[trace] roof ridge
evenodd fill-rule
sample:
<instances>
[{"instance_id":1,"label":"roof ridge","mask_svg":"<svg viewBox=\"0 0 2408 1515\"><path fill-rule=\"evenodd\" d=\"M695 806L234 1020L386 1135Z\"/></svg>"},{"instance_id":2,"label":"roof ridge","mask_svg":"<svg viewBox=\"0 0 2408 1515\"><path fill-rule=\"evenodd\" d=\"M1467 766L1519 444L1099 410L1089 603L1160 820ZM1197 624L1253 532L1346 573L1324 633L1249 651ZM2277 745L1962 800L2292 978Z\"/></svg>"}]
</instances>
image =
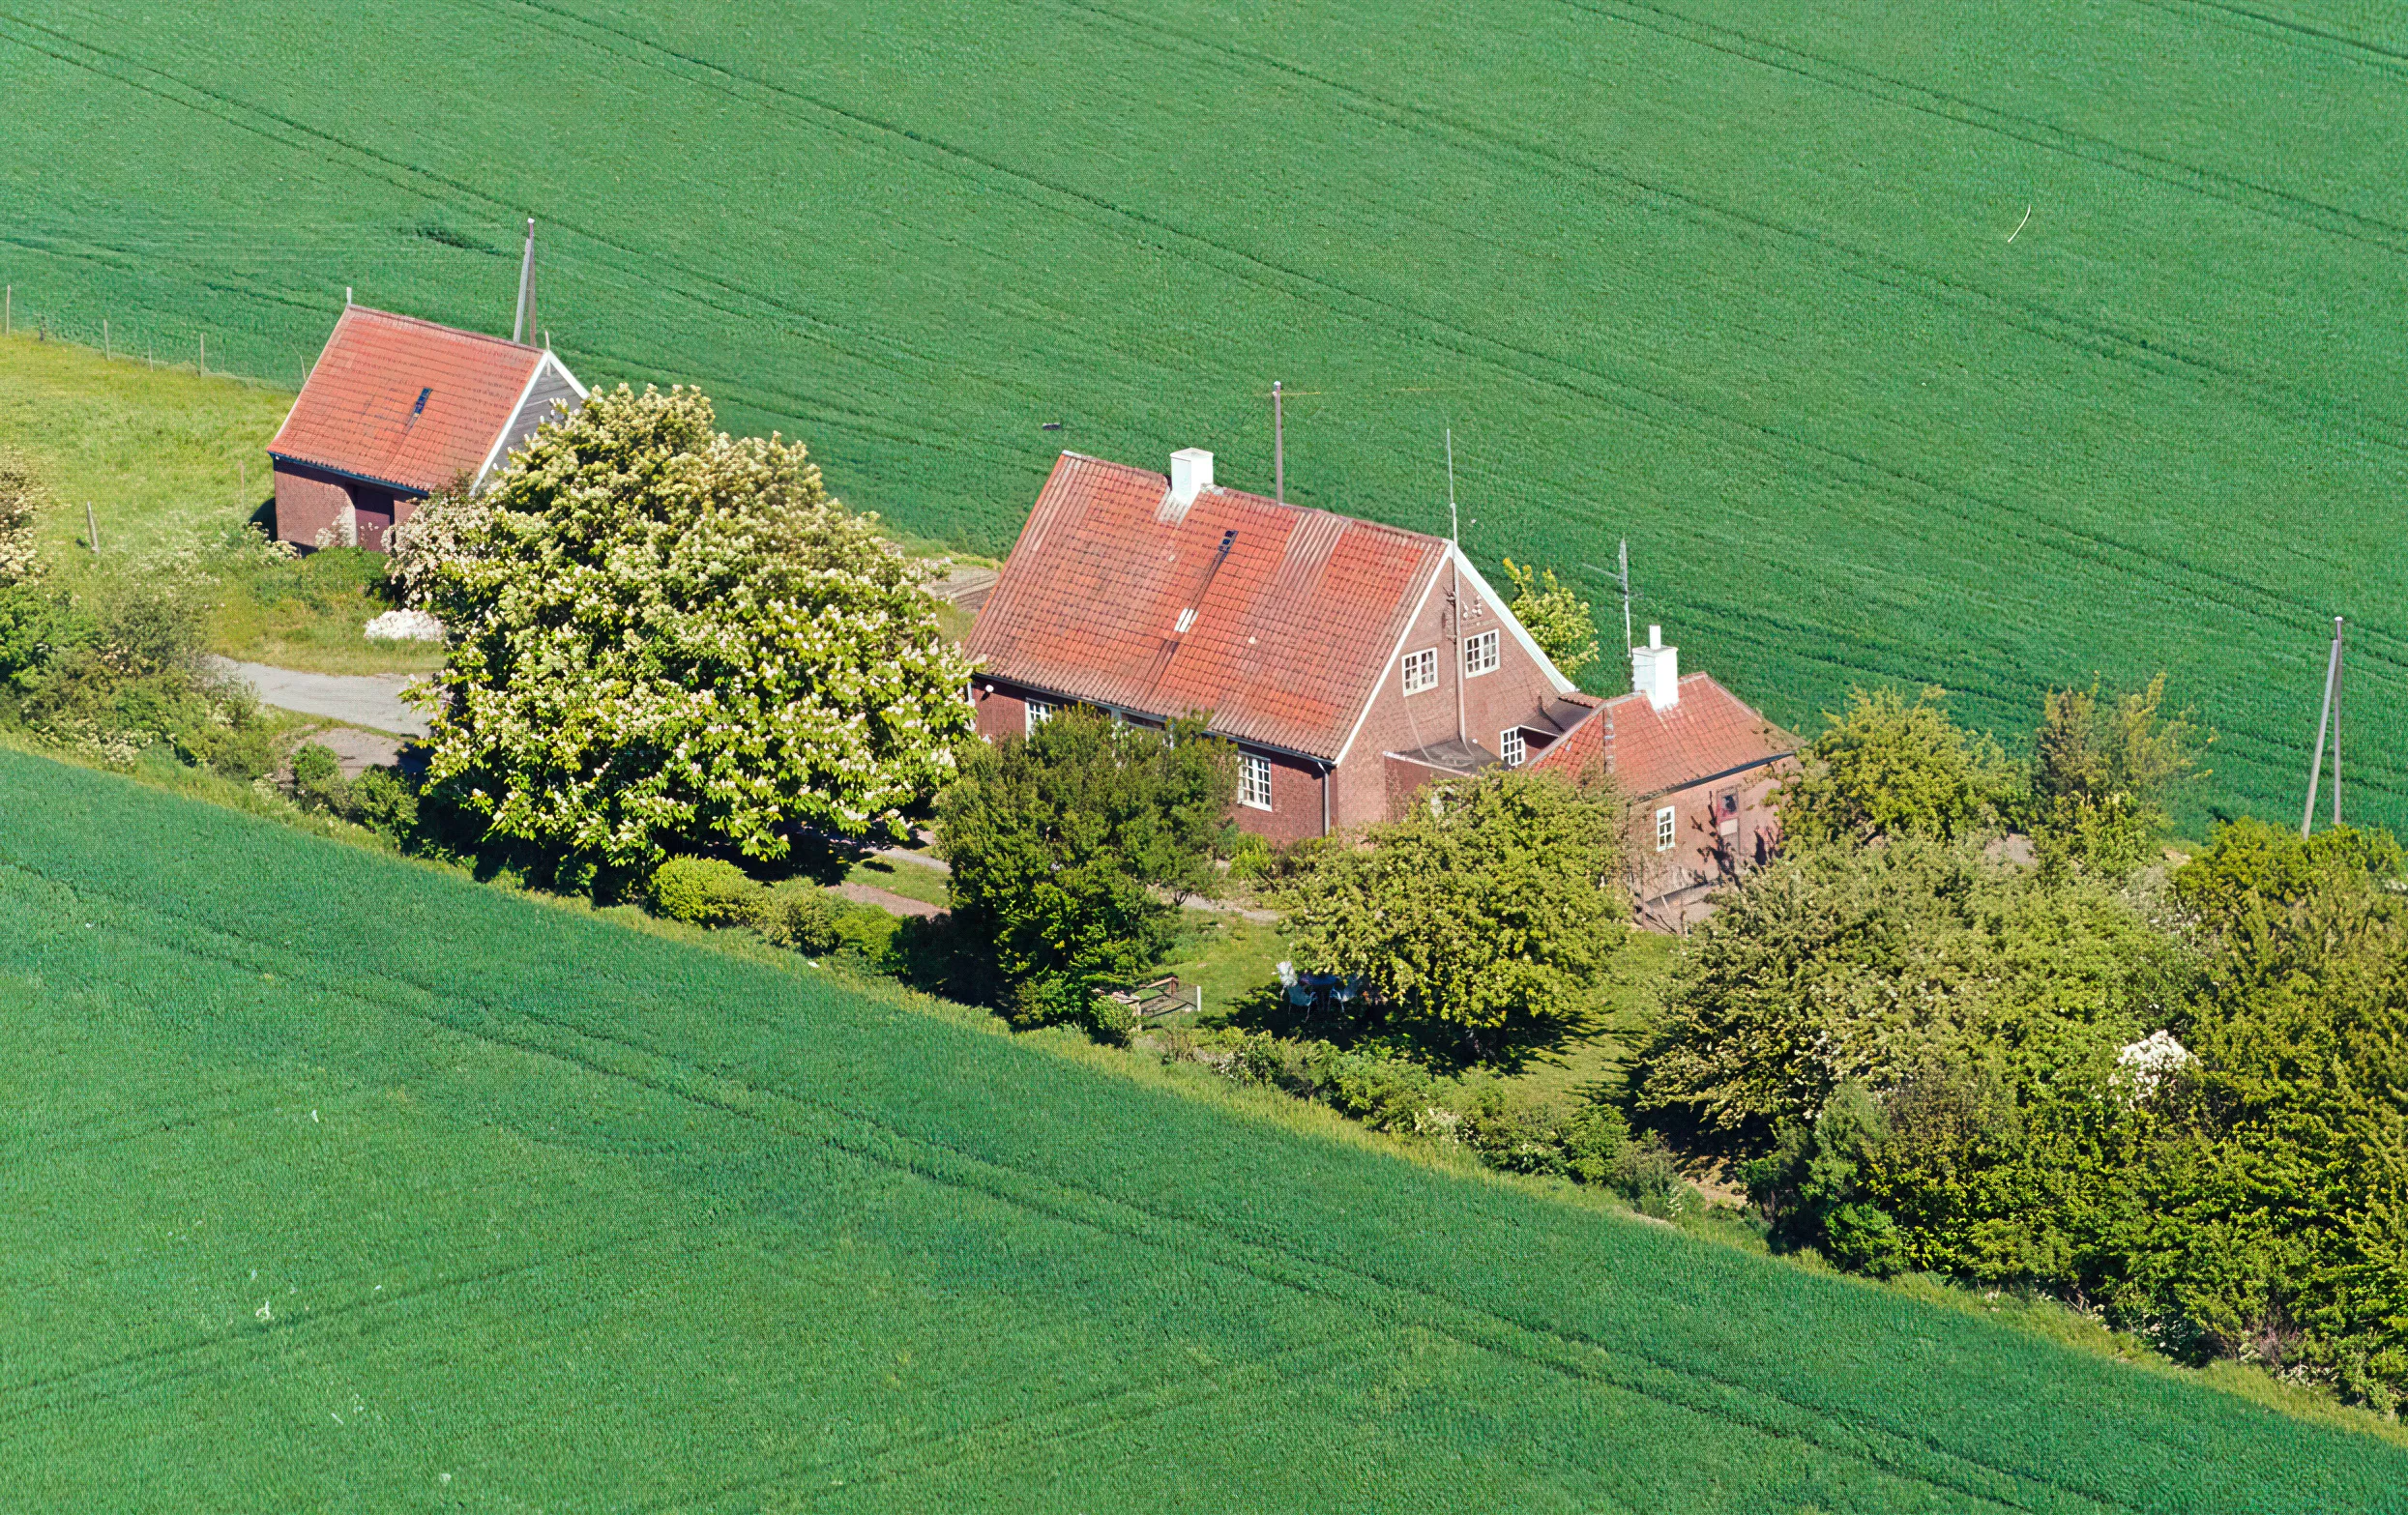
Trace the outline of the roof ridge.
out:
<instances>
[{"instance_id":1,"label":"roof ridge","mask_svg":"<svg viewBox=\"0 0 2408 1515\"><path fill-rule=\"evenodd\" d=\"M469 329L455 327L429 319L357 304L345 306L345 319L355 312L389 321L404 323L451 335L463 337L539 356L548 354L549 349Z\"/></svg>"},{"instance_id":2,"label":"roof ridge","mask_svg":"<svg viewBox=\"0 0 2408 1515\"><path fill-rule=\"evenodd\" d=\"M1324 508L1281 501L1248 490L1217 482L1198 492L1227 495L1270 509L1293 512L1301 516L1321 515L1369 531L1400 539L1444 546L1449 539L1363 516L1352 515ZM1168 475L1139 465L1063 449L1060 456L1168 484Z\"/></svg>"}]
</instances>

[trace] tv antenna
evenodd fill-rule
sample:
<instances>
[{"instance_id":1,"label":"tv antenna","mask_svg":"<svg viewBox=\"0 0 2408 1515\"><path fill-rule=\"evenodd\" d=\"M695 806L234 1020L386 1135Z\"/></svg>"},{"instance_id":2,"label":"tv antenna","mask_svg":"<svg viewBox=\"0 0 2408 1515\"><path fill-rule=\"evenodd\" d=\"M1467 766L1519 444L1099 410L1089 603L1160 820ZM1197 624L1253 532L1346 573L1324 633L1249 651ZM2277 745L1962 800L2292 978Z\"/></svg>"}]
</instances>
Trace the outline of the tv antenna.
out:
<instances>
[{"instance_id":1,"label":"tv antenna","mask_svg":"<svg viewBox=\"0 0 2408 1515\"><path fill-rule=\"evenodd\" d=\"M2326 748L2326 736L2330 729L2333 763L2332 822L2336 827L2341 824L2341 764L2340 697L2344 651L2344 618L2335 615L2322 708L2301 830L2304 839L2309 834L2315 809L2320 772Z\"/></svg>"},{"instance_id":2,"label":"tv antenna","mask_svg":"<svg viewBox=\"0 0 2408 1515\"><path fill-rule=\"evenodd\" d=\"M1445 432L1450 515L1450 547L1449 560L1452 572L1449 614L1453 626L1454 676L1457 720L1456 740L1459 744L1467 741L1464 679L1463 613L1460 575L1459 513L1456 503L1452 443L1452 430L1450 425Z\"/></svg>"},{"instance_id":3,"label":"tv antenna","mask_svg":"<svg viewBox=\"0 0 2408 1515\"><path fill-rule=\"evenodd\" d=\"M1621 539L1619 547L1617 583L1623 603L1626 634L1626 653L1634 648L1628 544L1626 538Z\"/></svg>"}]
</instances>

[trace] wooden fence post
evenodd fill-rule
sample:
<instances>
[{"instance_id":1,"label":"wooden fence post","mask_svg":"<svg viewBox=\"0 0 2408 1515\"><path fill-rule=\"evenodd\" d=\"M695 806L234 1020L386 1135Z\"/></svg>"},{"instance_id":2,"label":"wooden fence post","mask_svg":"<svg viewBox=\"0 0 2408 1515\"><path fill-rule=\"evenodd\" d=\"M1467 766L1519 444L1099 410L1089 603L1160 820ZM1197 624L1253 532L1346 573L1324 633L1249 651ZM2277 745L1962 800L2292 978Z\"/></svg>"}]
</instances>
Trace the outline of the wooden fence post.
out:
<instances>
[{"instance_id":1,"label":"wooden fence post","mask_svg":"<svg viewBox=\"0 0 2408 1515\"><path fill-rule=\"evenodd\" d=\"M96 555L100 550L97 533L97 525L92 504L88 500L85 507L87 521L87 540L90 551Z\"/></svg>"}]
</instances>

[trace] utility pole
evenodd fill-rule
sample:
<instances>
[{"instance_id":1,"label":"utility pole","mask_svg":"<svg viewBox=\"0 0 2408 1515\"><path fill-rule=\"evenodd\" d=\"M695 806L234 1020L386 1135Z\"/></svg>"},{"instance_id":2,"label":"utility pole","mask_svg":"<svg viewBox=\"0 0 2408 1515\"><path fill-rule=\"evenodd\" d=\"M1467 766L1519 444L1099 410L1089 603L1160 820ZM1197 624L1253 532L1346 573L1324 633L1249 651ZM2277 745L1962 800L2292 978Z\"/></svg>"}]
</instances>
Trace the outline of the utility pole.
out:
<instances>
[{"instance_id":1,"label":"utility pole","mask_svg":"<svg viewBox=\"0 0 2408 1515\"><path fill-rule=\"evenodd\" d=\"M1275 379L1272 389L1275 428L1275 501L1284 505L1283 424L1282 402L1282 387L1280 381Z\"/></svg>"},{"instance_id":2,"label":"utility pole","mask_svg":"<svg viewBox=\"0 0 2408 1515\"><path fill-rule=\"evenodd\" d=\"M113 356L108 320L103 317L104 361Z\"/></svg>"},{"instance_id":3,"label":"utility pole","mask_svg":"<svg viewBox=\"0 0 2408 1515\"><path fill-rule=\"evenodd\" d=\"M0 335L8 335L13 333L13 283L5 286L5 293L0 295Z\"/></svg>"},{"instance_id":4,"label":"utility pole","mask_svg":"<svg viewBox=\"0 0 2408 1515\"><path fill-rule=\"evenodd\" d=\"M2331 731L2335 769L2333 805L2334 825L2340 825L2340 748L2337 699L2343 656L2343 617L2335 616L2334 623L2334 635L2330 653L2325 689L2301 831L2304 838L2310 834L2327 735Z\"/></svg>"},{"instance_id":5,"label":"utility pole","mask_svg":"<svg viewBox=\"0 0 2408 1515\"><path fill-rule=\"evenodd\" d=\"M1450 511L1450 564L1452 576L1449 599L1454 650L1454 683L1456 695L1457 743L1466 743L1465 683L1463 619L1460 574L1459 512L1456 504L1451 430L1450 426L1445 432Z\"/></svg>"},{"instance_id":6,"label":"utility pole","mask_svg":"<svg viewBox=\"0 0 2408 1515\"><path fill-rule=\"evenodd\" d=\"M533 258L535 239L535 221L530 216L526 223L526 234L513 340L523 344L529 334L536 329L533 276Z\"/></svg>"}]
</instances>

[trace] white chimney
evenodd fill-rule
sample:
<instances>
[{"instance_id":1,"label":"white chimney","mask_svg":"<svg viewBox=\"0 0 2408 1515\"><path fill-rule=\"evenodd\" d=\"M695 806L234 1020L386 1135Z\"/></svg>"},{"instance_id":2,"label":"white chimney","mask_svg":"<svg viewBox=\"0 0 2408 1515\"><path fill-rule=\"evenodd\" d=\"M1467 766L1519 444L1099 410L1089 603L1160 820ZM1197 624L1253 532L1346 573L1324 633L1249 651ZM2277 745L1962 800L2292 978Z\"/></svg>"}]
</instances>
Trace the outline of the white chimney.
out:
<instances>
[{"instance_id":1,"label":"white chimney","mask_svg":"<svg viewBox=\"0 0 2408 1515\"><path fill-rule=\"evenodd\" d=\"M1173 507L1184 511L1202 490L1212 487L1214 482L1214 454L1208 450L1188 448L1171 453L1171 491Z\"/></svg>"},{"instance_id":2,"label":"white chimney","mask_svg":"<svg viewBox=\"0 0 2408 1515\"><path fill-rule=\"evenodd\" d=\"M1672 707L1678 703L1679 673L1677 648L1662 644L1660 625L1650 625L1648 646L1633 648L1630 652L1633 692L1647 695L1652 709L1660 710Z\"/></svg>"}]
</instances>

